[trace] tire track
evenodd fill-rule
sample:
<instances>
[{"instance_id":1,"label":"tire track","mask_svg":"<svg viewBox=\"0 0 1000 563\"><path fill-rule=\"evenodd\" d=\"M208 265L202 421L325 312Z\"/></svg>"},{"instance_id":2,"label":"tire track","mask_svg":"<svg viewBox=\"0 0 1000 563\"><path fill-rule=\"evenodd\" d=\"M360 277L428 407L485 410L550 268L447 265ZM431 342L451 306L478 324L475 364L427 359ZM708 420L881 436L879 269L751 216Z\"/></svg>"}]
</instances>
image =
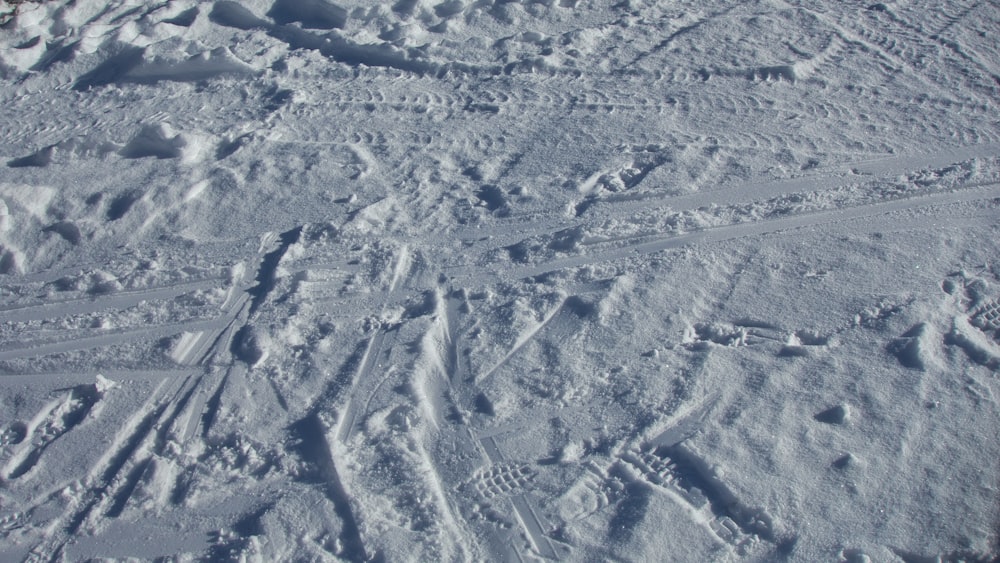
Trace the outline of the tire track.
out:
<instances>
[{"instance_id":1,"label":"tire track","mask_svg":"<svg viewBox=\"0 0 1000 563\"><path fill-rule=\"evenodd\" d=\"M707 23L715 19L725 17L735 9L735 7L730 7L723 10L713 13L701 18L690 24L678 28L648 51L641 54L636 57L625 66L631 68L648 58L666 49L675 41L680 37L696 30Z\"/></svg>"},{"instance_id":2,"label":"tire track","mask_svg":"<svg viewBox=\"0 0 1000 563\"><path fill-rule=\"evenodd\" d=\"M944 22L940 24L930 33L930 37L941 36L947 32L953 27L966 18L974 11L978 10L985 2L980 1L975 1L969 3L966 7L962 8L958 13L951 14L942 7L937 10L921 12L921 16L941 19Z\"/></svg>"},{"instance_id":3,"label":"tire track","mask_svg":"<svg viewBox=\"0 0 1000 563\"><path fill-rule=\"evenodd\" d=\"M885 10L885 15L892 23L907 31L904 35L917 39L927 38L942 47L950 51L963 60L977 67L991 78L996 86L1000 86L1000 78L996 69L968 53L956 41L944 39L940 32L928 33L924 31L922 27L916 26L900 17L890 10ZM980 3L975 3L945 26L945 31L979 7ZM994 92L987 91L988 99L995 100Z\"/></svg>"},{"instance_id":4,"label":"tire track","mask_svg":"<svg viewBox=\"0 0 1000 563\"><path fill-rule=\"evenodd\" d=\"M947 82L948 76L928 75L928 62L941 59L934 50L928 48L925 35L902 20L889 10L866 9L861 13L862 18L847 16L843 24L834 22L822 12L809 10L821 21L836 30L837 34L846 42L858 45L870 52L877 53L888 62L892 72L899 73L905 69L913 76L934 90L938 97L949 98L953 85ZM985 68L981 62L970 57L952 44L936 39L931 39L934 43L949 50L960 58L987 72L994 82L1000 85L1000 79L995 72ZM963 72L962 77L970 87L986 95L986 100L992 100L994 96L992 89L988 89ZM895 33L888 29L882 33L872 20L880 22L887 20L896 27Z\"/></svg>"},{"instance_id":5,"label":"tire track","mask_svg":"<svg viewBox=\"0 0 1000 563\"><path fill-rule=\"evenodd\" d=\"M671 94L654 88L654 81L646 76L640 76L628 82L646 87L622 88L623 77L613 74L589 76L593 82L582 82L577 79L562 77L539 79L532 75L519 75L500 77L487 87L477 85L474 90L454 87L447 81L418 79L403 87L380 77L371 78L377 87L369 87L367 96L355 90L334 91L327 98L309 103L301 117L317 114L328 114L330 109L361 108L370 113L383 111L424 113L429 110L441 109L453 112L468 111L490 114L531 111L547 112L555 108L597 111L608 110L646 112L661 109L673 109L676 103ZM643 97L636 97L634 90L644 91Z\"/></svg>"}]
</instances>

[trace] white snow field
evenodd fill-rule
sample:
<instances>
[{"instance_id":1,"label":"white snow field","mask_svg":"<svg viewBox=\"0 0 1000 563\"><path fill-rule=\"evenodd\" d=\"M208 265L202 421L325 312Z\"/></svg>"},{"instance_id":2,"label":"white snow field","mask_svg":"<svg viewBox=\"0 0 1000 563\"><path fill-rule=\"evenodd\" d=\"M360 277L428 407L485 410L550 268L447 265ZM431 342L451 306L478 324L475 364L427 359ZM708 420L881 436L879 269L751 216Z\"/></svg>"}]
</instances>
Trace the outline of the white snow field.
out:
<instances>
[{"instance_id":1,"label":"white snow field","mask_svg":"<svg viewBox=\"0 0 1000 563\"><path fill-rule=\"evenodd\" d=\"M1000 552L1000 4L994 0L801 1L509 0L51 0L21 3L0 31L0 561L160 560L165 561L996 561Z\"/></svg>"}]
</instances>

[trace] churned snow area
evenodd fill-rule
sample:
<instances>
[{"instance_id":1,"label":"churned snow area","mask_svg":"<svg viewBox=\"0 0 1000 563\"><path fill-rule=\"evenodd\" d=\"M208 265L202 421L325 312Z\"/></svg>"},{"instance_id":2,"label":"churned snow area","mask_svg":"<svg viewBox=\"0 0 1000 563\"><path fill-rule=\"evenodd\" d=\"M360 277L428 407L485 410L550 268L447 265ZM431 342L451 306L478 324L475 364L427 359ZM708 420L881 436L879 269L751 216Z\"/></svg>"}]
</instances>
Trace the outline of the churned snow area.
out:
<instances>
[{"instance_id":1,"label":"churned snow area","mask_svg":"<svg viewBox=\"0 0 1000 563\"><path fill-rule=\"evenodd\" d=\"M803 1L505 0L50 0L1 6L0 52L0 560L511 561L994 561L1000 554L1000 10L996 0Z\"/></svg>"}]
</instances>

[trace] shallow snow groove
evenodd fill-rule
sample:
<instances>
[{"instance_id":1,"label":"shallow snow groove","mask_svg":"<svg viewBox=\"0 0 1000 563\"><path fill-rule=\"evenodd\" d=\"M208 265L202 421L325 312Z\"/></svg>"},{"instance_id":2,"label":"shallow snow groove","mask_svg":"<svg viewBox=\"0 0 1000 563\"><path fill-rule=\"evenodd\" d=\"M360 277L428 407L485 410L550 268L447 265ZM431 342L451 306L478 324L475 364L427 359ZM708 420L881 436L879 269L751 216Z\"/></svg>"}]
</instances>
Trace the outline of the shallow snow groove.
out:
<instances>
[{"instance_id":1,"label":"shallow snow groove","mask_svg":"<svg viewBox=\"0 0 1000 563\"><path fill-rule=\"evenodd\" d=\"M0 560L369 560L988 561L1000 557L997 444L1000 349L998 56L992 37L1000 22L989 2L899 3L523 1L177 0L147 5L124 0L25 2L0 30L0 516Z\"/></svg>"}]
</instances>

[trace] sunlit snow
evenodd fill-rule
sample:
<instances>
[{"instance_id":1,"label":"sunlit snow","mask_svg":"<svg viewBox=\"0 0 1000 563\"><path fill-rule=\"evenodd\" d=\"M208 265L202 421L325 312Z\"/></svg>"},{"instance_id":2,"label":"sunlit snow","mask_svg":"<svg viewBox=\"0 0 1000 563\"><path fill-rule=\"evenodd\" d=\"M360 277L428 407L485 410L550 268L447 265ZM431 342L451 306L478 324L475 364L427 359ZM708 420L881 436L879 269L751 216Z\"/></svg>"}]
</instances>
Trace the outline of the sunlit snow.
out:
<instances>
[{"instance_id":1,"label":"sunlit snow","mask_svg":"<svg viewBox=\"0 0 1000 563\"><path fill-rule=\"evenodd\" d=\"M585 0L164 0L43 0L0 5L0 205L0 560L323 561L996 561L1000 547L1000 5L976 0L866 2Z\"/></svg>"}]
</instances>

